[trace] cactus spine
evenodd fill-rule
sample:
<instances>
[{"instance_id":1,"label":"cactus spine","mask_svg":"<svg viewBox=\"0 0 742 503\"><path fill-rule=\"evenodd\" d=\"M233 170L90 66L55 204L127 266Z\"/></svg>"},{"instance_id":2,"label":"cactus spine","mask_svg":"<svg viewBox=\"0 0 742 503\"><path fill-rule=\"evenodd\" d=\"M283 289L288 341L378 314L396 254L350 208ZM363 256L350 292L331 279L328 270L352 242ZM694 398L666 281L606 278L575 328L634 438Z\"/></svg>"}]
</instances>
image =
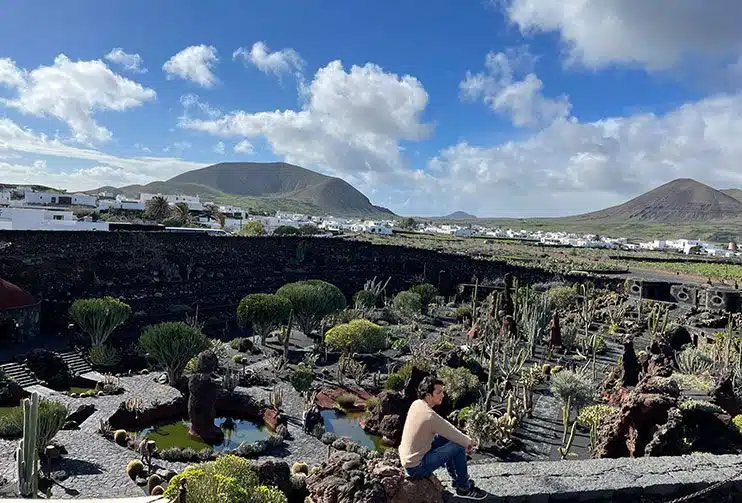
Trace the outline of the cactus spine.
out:
<instances>
[{"instance_id":1,"label":"cactus spine","mask_svg":"<svg viewBox=\"0 0 742 503\"><path fill-rule=\"evenodd\" d=\"M19 442L16 458L19 491L22 496L36 498L38 490L39 460L37 447L38 437L38 422L39 397L38 393L32 393L31 398L27 398L23 400L23 437Z\"/></svg>"}]
</instances>

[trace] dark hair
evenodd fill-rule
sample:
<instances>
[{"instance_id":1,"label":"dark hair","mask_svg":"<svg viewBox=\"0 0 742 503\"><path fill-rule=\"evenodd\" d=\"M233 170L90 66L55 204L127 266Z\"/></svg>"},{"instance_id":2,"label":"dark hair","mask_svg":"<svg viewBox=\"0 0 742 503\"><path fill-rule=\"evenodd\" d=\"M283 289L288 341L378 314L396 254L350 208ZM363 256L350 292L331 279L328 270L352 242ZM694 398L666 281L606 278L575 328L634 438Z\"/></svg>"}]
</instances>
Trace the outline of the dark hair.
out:
<instances>
[{"instance_id":1,"label":"dark hair","mask_svg":"<svg viewBox=\"0 0 742 503\"><path fill-rule=\"evenodd\" d=\"M443 381L435 377L431 376L426 376L420 383L418 387L418 398L423 399L429 394L433 393L436 385L444 385Z\"/></svg>"}]
</instances>

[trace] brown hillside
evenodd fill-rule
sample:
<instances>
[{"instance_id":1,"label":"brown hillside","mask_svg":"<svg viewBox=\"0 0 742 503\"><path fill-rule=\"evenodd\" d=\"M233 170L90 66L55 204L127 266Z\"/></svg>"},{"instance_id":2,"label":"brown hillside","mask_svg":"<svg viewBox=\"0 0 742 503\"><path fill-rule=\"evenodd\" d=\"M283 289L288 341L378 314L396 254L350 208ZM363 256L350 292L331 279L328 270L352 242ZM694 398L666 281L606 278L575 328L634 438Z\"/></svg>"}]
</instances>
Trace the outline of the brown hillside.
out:
<instances>
[{"instance_id":1,"label":"brown hillside","mask_svg":"<svg viewBox=\"0 0 742 503\"><path fill-rule=\"evenodd\" d=\"M728 189L722 189L721 192L736 199L740 201L742 201L742 189L732 188Z\"/></svg>"},{"instance_id":2,"label":"brown hillside","mask_svg":"<svg viewBox=\"0 0 742 503\"><path fill-rule=\"evenodd\" d=\"M669 182L625 203L598 211L568 218L575 220L583 220L613 222L637 221L655 223L690 223L713 220L721 220L742 217L742 201L709 186L691 179L684 178Z\"/></svg>"},{"instance_id":3,"label":"brown hillside","mask_svg":"<svg viewBox=\"0 0 742 503\"><path fill-rule=\"evenodd\" d=\"M181 193L191 195L200 195L202 199L227 200L230 196L260 201L287 202L297 202L300 208L336 215L373 216L389 217L395 215L388 210L372 204L366 196L342 179L325 175L297 166L281 162L271 163L225 162L186 172L165 181L150 183L146 185L134 185L112 190L108 187L100 188L115 193L121 192L135 197L139 192L162 193ZM240 203L239 199L235 199L236 204Z\"/></svg>"}]
</instances>

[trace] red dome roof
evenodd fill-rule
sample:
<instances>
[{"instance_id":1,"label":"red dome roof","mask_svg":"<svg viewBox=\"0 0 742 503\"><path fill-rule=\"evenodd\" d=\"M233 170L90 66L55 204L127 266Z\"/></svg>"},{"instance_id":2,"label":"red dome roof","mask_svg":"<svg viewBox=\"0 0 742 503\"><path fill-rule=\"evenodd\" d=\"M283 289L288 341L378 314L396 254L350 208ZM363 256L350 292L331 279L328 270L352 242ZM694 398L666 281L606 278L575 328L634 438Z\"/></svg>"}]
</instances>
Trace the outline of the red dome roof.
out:
<instances>
[{"instance_id":1,"label":"red dome roof","mask_svg":"<svg viewBox=\"0 0 742 503\"><path fill-rule=\"evenodd\" d=\"M30 293L11 283L4 280L0 279L0 309L11 309L29 306L37 304L36 300Z\"/></svg>"}]
</instances>

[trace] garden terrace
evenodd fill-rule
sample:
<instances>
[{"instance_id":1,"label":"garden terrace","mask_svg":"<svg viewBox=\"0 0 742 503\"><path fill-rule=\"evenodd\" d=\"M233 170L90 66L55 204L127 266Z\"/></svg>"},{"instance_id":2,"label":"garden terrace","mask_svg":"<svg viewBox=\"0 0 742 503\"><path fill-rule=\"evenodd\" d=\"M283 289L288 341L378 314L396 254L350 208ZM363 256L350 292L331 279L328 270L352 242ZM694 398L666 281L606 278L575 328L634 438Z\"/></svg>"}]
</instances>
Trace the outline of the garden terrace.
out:
<instances>
[{"instance_id":1,"label":"garden terrace","mask_svg":"<svg viewBox=\"0 0 742 503\"><path fill-rule=\"evenodd\" d=\"M471 281L475 278L493 280L509 272L519 277L522 283L549 282L556 276L539 268L512 266L503 261L476 260L461 254L447 254L416 248L377 245L331 238L304 238L288 237L234 238L138 232L114 232L106 233L72 232L0 231L0 269L0 277L27 289L42 302L41 319L42 333L66 333L68 307L77 298L109 295L123 300L131 306L134 316L126 329L135 330L150 323L171 319L182 319L182 315L198 305L201 318L217 329L234 328L235 308L243 295L252 292L274 291L287 282L312 278L322 279L337 285L349 299L370 277L391 278L388 292L396 292L423 278L439 287L443 295L452 295L458 283Z\"/></svg>"}]
</instances>

